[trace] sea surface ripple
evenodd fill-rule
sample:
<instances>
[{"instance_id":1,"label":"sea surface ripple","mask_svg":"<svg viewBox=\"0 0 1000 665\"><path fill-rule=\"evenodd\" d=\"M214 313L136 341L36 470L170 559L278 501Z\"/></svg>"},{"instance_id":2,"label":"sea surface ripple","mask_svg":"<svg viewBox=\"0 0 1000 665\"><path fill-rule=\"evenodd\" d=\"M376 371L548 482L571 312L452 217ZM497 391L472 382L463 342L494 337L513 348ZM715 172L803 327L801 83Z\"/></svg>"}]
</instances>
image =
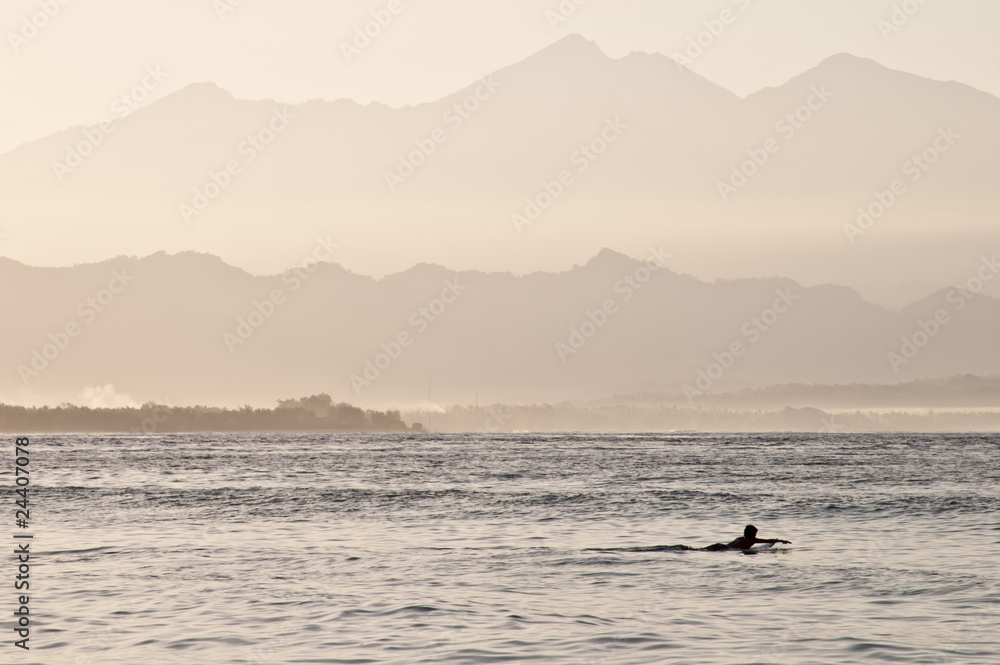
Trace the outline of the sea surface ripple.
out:
<instances>
[{"instance_id":1,"label":"sea surface ripple","mask_svg":"<svg viewBox=\"0 0 1000 665\"><path fill-rule=\"evenodd\" d=\"M660 435L201 434L197 435L40 435L32 438L32 650L22 654L7 646L3 662L57 665L371 663L543 663L547 665L719 664L1000 663L1000 435ZM686 550L735 538L748 522L760 527L760 536L794 541L754 555ZM3 622L10 642L14 623Z\"/></svg>"}]
</instances>

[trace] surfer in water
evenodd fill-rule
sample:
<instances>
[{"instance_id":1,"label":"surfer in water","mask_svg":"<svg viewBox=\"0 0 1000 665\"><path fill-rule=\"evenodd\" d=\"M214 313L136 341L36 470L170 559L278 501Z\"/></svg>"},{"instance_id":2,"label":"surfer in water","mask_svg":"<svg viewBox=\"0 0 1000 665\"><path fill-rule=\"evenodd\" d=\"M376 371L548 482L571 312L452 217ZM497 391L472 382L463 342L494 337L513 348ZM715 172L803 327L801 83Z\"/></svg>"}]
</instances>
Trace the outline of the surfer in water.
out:
<instances>
[{"instance_id":1,"label":"surfer in water","mask_svg":"<svg viewBox=\"0 0 1000 665\"><path fill-rule=\"evenodd\" d=\"M747 525L744 530L744 535L727 544L717 543L704 548L705 551L723 551L732 549L749 550L754 544L768 543L773 544L778 543L787 544L791 544L790 541L778 539L761 539L756 537L758 530L754 525Z\"/></svg>"}]
</instances>

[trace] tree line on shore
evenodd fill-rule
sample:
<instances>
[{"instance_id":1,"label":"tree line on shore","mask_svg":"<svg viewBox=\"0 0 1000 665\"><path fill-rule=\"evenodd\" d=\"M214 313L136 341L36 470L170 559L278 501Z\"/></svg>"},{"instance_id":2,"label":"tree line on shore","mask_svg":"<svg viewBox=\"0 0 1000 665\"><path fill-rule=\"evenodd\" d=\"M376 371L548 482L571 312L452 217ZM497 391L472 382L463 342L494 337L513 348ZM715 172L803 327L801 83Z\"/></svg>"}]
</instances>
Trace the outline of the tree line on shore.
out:
<instances>
[{"instance_id":1,"label":"tree line on shore","mask_svg":"<svg viewBox=\"0 0 1000 665\"><path fill-rule=\"evenodd\" d=\"M57 407L28 407L0 404L0 431L7 433L56 432L118 432L139 434L144 433L270 431L376 431L393 432L423 429L418 422L408 428L399 411L381 411L367 410L345 403L334 404L328 395L322 394L300 399L281 400L275 409L244 407L236 409L200 406L176 407L149 402L139 407L107 408L94 408L63 404Z\"/></svg>"}]
</instances>

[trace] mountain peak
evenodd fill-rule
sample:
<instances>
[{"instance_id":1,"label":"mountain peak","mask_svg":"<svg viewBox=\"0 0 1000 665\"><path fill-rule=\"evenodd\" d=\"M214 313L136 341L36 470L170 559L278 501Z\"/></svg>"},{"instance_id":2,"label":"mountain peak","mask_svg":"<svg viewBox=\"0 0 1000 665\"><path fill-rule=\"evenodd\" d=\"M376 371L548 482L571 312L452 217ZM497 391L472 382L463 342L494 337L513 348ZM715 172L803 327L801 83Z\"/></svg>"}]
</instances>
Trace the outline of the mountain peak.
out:
<instances>
[{"instance_id":1,"label":"mountain peak","mask_svg":"<svg viewBox=\"0 0 1000 665\"><path fill-rule=\"evenodd\" d=\"M827 57L805 73L821 73L827 76L844 76L857 77L879 73L893 72L893 70L872 59L858 56L846 52L842 52Z\"/></svg>"},{"instance_id":2,"label":"mountain peak","mask_svg":"<svg viewBox=\"0 0 1000 665\"><path fill-rule=\"evenodd\" d=\"M526 57L521 63L530 63L535 66L540 66L544 69L546 64L563 68L568 67L575 69L584 66L608 62L612 60L596 43L578 34L571 34Z\"/></svg>"},{"instance_id":3,"label":"mountain peak","mask_svg":"<svg viewBox=\"0 0 1000 665\"><path fill-rule=\"evenodd\" d=\"M236 99L231 93L213 82L197 82L186 86L168 96L168 97L178 97L200 101L222 99L227 101Z\"/></svg>"},{"instance_id":4,"label":"mountain peak","mask_svg":"<svg viewBox=\"0 0 1000 665\"><path fill-rule=\"evenodd\" d=\"M872 59L859 56L846 52L841 52L829 56L821 61L820 65L827 64L835 64L843 66L857 66L862 64L866 65L874 64L880 67L884 67Z\"/></svg>"},{"instance_id":5,"label":"mountain peak","mask_svg":"<svg viewBox=\"0 0 1000 665\"><path fill-rule=\"evenodd\" d=\"M587 265L598 263L602 264L612 262L634 262L636 260L620 252L604 247L592 258L588 261Z\"/></svg>"},{"instance_id":6,"label":"mountain peak","mask_svg":"<svg viewBox=\"0 0 1000 665\"><path fill-rule=\"evenodd\" d=\"M579 34L574 33L566 36L554 42L547 47L541 50L538 54L549 53L556 53L573 57L591 57L598 56L604 58L608 57L600 48L597 43Z\"/></svg>"},{"instance_id":7,"label":"mountain peak","mask_svg":"<svg viewBox=\"0 0 1000 665\"><path fill-rule=\"evenodd\" d=\"M604 247L582 267L589 269L620 271L628 272L637 269L641 264L645 264L649 257L642 259L637 259L606 247Z\"/></svg>"}]
</instances>

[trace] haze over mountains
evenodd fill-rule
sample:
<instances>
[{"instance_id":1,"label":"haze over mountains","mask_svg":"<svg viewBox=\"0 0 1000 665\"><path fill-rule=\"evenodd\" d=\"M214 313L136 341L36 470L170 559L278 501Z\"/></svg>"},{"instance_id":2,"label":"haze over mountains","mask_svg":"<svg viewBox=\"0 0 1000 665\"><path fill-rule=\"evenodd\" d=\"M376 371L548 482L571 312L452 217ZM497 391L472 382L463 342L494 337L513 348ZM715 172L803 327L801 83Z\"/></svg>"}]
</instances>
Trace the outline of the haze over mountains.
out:
<instances>
[{"instance_id":1,"label":"haze over mountains","mask_svg":"<svg viewBox=\"0 0 1000 665\"><path fill-rule=\"evenodd\" d=\"M258 274L275 274L307 255L316 235L331 233L340 246L334 260L359 273L381 275L408 270L417 258L458 270L557 271L589 260L606 245L637 258L661 244L671 255L671 268L701 277L783 276L808 284L836 283L856 287L869 300L897 307L968 280L999 245L1000 99L960 84L928 80L847 55L831 57L788 83L741 99L660 55L634 54L614 61L581 37L570 37L439 102L398 109L340 101L286 106L273 101L239 101L213 85L193 85L115 122L113 133L99 132L100 144L59 182L52 165L87 138L82 128L72 128L0 156L0 231L6 233L2 254L30 264L51 266L103 261L112 256L193 250L218 255L231 264ZM823 370L806 359L777 368L761 360L767 380L827 380L839 372L858 380L885 378L884 347ZM653 353L661 361L625 367L610 354L601 385L588 383L588 361L574 363L578 378L552 376L538 385L539 396L573 385L581 392L654 381L664 374L643 374L667 359ZM725 202L717 184L770 140L777 148ZM894 179L902 182L887 212L851 241L844 228L891 190ZM847 314L878 340L894 315L857 300ZM431 141L434 152L391 190L385 172L400 172L400 159ZM180 205L199 206L193 189L211 193L214 171L219 193L204 211L184 219ZM541 202L562 190L534 222L517 229L511 215L531 216L526 197ZM964 350L956 347L948 370L921 356L930 375L964 366ZM610 144L592 162L579 148L603 135ZM410 399L413 387L403 381L397 392L386 385L382 399ZM275 133L274 141L258 149L245 142L266 129ZM927 150L936 162L914 170L913 157ZM219 267L237 283L266 280ZM280 395L305 393L311 387L290 384ZM684 326L692 337L709 338L699 326ZM583 292L563 316L582 311ZM483 358L475 368L486 377L492 361ZM673 369L668 381L683 381L686 373ZM849 293L832 287L817 287L815 293ZM243 291L225 297L243 307ZM227 178L221 174L231 161L239 168ZM375 283L343 273L344 282ZM390 314L357 314L362 322ZM498 397L515 384L500 380ZM195 390L215 395L210 381ZM208 281L196 291L222 288ZM985 291L1000 294L997 279ZM473 389L469 380L455 394Z\"/></svg>"},{"instance_id":2,"label":"haze over mountains","mask_svg":"<svg viewBox=\"0 0 1000 665\"><path fill-rule=\"evenodd\" d=\"M68 268L37 268L0 258L0 281L18 286L0 291L0 304L9 321L0 353L0 402L25 404L75 402L109 384L137 401L158 400L174 405L198 404L271 406L288 395L321 393L367 407L424 407L434 404L555 401L647 392L683 392L687 386L708 394L779 383L891 383L964 374L1000 375L1000 300L946 288L897 313L867 302L849 288L833 286L802 287L788 279L751 279L708 283L670 270L670 260L653 248L646 263L606 250L572 271L515 276L508 273L456 272L425 263L378 281L331 264L308 261L282 276L255 276L206 254L157 254L140 259L126 257ZM321 237L313 256L322 257L330 251Z\"/></svg>"}]
</instances>

